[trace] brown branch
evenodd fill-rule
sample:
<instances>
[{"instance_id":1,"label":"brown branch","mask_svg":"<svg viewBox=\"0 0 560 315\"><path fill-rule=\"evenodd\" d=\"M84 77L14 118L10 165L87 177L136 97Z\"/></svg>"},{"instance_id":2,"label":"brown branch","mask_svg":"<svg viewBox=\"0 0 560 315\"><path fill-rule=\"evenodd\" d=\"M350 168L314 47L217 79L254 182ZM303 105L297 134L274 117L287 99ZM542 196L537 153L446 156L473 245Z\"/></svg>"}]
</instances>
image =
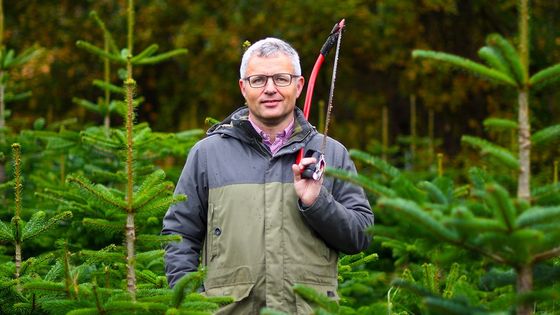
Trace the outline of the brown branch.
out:
<instances>
[{"instance_id":1,"label":"brown branch","mask_svg":"<svg viewBox=\"0 0 560 315\"><path fill-rule=\"evenodd\" d=\"M560 256L560 246L547 251L543 252L534 256L532 260L533 264L534 263L542 261L558 256Z\"/></svg>"}]
</instances>

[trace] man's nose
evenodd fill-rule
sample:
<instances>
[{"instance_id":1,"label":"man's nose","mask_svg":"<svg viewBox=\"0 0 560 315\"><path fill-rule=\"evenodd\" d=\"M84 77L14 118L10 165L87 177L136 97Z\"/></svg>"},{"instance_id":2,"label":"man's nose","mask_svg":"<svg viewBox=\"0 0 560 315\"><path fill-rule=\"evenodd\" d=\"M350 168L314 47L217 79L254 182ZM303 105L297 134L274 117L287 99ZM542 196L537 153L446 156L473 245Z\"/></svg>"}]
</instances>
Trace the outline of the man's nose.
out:
<instances>
[{"instance_id":1,"label":"man's nose","mask_svg":"<svg viewBox=\"0 0 560 315\"><path fill-rule=\"evenodd\" d=\"M276 86L272 77L268 77L265 86L265 93L271 94L269 93L274 93L277 91Z\"/></svg>"}]
</instances>

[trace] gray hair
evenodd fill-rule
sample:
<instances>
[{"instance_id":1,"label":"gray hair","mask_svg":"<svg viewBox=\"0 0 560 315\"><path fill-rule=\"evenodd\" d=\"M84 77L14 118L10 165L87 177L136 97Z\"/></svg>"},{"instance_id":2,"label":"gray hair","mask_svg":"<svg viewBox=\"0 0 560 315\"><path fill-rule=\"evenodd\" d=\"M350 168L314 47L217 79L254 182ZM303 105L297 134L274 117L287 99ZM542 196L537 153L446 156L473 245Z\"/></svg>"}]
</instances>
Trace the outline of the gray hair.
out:
<instances>
[{"instance_id":1,"label":"gray hair","mask_svg":"<svg viewBox=\"0 0 560 315\"><path fill-rule=\"evenodd\" d=\"M301 67L298 53L291 45L284 41L277 38L268 37L264 39L257 41L246 50L242 58L240 69L240 78L244 78L248 65L249 59L254 56L267 58L268 57L274 57L279 54L283 54L290 57L294 69L295 75L301 75Z\"/></svg>"}]
</instances>

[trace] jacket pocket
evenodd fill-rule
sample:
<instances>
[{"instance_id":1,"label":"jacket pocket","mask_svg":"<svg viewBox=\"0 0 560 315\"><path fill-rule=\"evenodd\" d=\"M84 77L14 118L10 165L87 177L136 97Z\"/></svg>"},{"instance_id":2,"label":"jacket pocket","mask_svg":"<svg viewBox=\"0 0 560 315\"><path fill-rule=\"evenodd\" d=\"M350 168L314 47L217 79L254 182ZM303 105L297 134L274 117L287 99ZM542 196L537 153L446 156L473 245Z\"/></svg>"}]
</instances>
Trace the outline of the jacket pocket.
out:
<instances>
[{"instance_id":1,"label":"jacket pocket","mask_svg":"<svg viewBox=\"0 0 560 315\"><path fill-rule=\"evenodd\" d=\"M318 293L326 296L330 298L333 303L338 303L339 297L336 290L336 287L332 285L322 284L314 284L306 283L302 285L312 288ZM298 294L296 294L295 299L297 315L305 315L314 314L313 308L318 306L313 304L309 304L305 299Z\"/></svg>"},{"instance_id":2,"label":"jacket pocket","mask_svg":"<svg viewBox=\"0 0 560 315\"><path fill-rule=\"evenodd\" d=\"M203 294L209 297L218 296L228 296L233 298L233 303L225 306L219 310L216 314L228 314L232 313L247 314L255 313L254 312L251 301L249 301L251 292L255 284L243 284L227 286L216 287L206 290Z\"/></svg>"}]
</instances>

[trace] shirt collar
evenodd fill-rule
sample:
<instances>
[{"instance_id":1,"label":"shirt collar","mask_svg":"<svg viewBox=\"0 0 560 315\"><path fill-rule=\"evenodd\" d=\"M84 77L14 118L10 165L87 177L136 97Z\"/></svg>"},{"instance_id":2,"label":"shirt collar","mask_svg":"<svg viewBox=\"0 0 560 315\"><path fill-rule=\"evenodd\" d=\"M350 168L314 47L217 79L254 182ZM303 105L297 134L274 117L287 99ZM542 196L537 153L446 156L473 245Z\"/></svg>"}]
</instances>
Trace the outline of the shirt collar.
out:
<instances>
[{"instance_id":1,"label":"shirt collar","mask_svg":"<svg viewBox=\"0 0 560 315\"><path fill-rule=\"evenodd\" d=\"M289 138L291 135L293 131L294 123L295 119L293 118L286 128L280 132L276 134L276 138L285 139ZM268 140L270 139L269 135L265 133L262 129L258 127L256 123L252 120L250 116L249 115L248 119L251 124L256 131L263 139Z\"/></svg>"}]
</instances>

